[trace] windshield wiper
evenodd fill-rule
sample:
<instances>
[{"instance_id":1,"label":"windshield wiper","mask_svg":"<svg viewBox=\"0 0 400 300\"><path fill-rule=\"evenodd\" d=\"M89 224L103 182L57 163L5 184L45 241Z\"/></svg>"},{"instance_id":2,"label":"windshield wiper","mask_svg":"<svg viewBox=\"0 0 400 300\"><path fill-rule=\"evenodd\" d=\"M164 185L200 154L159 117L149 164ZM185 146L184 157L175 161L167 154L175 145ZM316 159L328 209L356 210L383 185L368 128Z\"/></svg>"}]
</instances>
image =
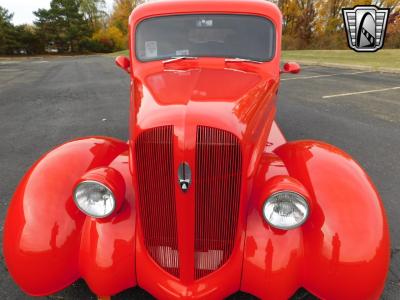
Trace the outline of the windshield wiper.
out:
<instances>
[{"instance_id":1,"label":"windshield wiper","mask_svg":"<svg viewBox=\"0 0 400 300\"><path fill-rule=\"evenodd\" d=\"M262 64L263 62L255 60L240 58L227 58L226 57L225 62L247 62L251 63Z\"/></svg>"},{"instance_id":2,"label":"windshield wiper","mask_svg":"<svg viewBox=\"0 0 400 300\"><path fill-rule=\"evenodd\" d=\"M198 58L199 57L183 56L180 56L176 57L172 57L169 59L163 61L163 64L166 64L179 61L182 60L188 59L189 60L194 60Z\"/></svg>"}]
</instances>

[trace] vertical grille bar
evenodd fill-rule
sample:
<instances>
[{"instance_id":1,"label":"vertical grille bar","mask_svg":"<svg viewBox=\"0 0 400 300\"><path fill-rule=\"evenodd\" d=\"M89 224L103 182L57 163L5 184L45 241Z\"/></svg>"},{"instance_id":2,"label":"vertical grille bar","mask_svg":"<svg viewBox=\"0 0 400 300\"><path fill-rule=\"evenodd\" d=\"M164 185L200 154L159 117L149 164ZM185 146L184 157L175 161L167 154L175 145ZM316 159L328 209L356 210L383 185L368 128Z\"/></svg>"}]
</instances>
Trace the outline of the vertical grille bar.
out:
<instances>
[{"instance_id":1,"label":"vertical grille bar","mask_svg":"<svg viewBox=\"0 0 400 300\"><path fill-rule=\"evenodd\" d=\"M136 160L139 195L139 202L140 218L143 231L144 240L147 250L153 259L165 270L174 276L179 277L179 260L177 230L174 181L173 162L174 162L173 149L173 126L164 126L155 128L145 131L139 135L136 141Z\"/></svg>"},{"instance_id":2,"label":"vertical grille bar","mask_svg":"<svg viewBox=\"0 0 400 300\"><path fill-rule=\"evenodd\" d=\"M239 212L241 184L242 162L242 157L239 140L232 134L223 130L202 126L197 128L196 163L195 228L195 278L198 279L212 272L220 267L227 261L231 254L234 246Z\"/></svg>"}]
</instances>

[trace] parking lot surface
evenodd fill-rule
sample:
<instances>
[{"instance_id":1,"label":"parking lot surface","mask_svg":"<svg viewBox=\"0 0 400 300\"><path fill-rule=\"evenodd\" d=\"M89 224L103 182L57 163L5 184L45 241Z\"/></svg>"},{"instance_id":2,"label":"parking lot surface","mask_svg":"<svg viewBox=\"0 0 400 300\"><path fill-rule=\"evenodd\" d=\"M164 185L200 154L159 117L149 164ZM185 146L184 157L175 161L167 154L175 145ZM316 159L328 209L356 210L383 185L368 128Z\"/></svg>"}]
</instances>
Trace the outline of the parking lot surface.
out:
<instances>
[{"instance_id":1,"label":"parking lot surface","mask_svg":"<svg viewBox=\"0 0 400 300\"><path fill-rule=\"evenodd\" d=\"M27 170L39 157L50 149L66 141L79 137L93 135L102 135L128 139L129 77L114 66L112 58L105 56L89 56L87 57L37 58L22 60L0 60L0 232L1 236L8 203L20 179ZM400 154L400 74L309 66L305 66L300 74L282 76L277 119L288 140L309 139L322 140L340 147L354 157L368 172L381 194L389 220L392 248L391 266L382 300L400 300L400 199L399 194ZM10 279L1 254L0 259L0 299L30 299ZM78 281L66 290L42 299L95 299L83 281ZM130 289L112 299L152 299L149 295L139 289ZM244 294L240 299L247 299ZM0 244L2 250L2 238Z\"/></svg>"}]
</instances>

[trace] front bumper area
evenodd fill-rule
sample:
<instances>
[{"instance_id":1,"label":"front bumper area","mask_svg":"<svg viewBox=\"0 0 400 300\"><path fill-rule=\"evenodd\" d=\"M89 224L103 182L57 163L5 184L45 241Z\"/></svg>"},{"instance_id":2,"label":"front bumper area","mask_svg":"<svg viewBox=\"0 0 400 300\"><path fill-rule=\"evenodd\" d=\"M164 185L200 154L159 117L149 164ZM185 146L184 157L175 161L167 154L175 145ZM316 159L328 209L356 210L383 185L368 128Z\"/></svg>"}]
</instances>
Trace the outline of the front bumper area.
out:
<instances>
[{"instance_id":1,"label":"front bumper area","mask_svg":"<svg viewBox=\"0 0 400 300\"><path fill-rule=\"evenodd\" d=\"M239 290L263 299L288 299L303 287L321 299L378 299L383 289L389 262L389 243L388 230L382 204L376 191L365 172L347 155L332 146L312 141L288 143L263 157L254 185L249 208L246 232L241 233L239 246L235 248L231 257L220 269L195 282L182 282L161 269L145 252L137 227L133 190L127 188L124 205L118 214L109 219L97 220L84 216L73 204L71 191L77 179L90 169L106 165L113 167L123 175L128 188L131 181L129 170L127 144L113 139L95 137L70 142L52 151L35 164L21 182L13 198L8 212L4 233L4 252L6 263L13 278L26 293L36 296L52 294L66 287L80 278L84 279L94 293L100 296L110 296L134 286L140 286L158 299L223 299ZM312 211L309 219L302 227L288 231L281 231L270 228L263 220L259 208L268 193L269 181L272 177L290 175L304 185L310 193L312 202Z\"/></svg>"}]
</instances>

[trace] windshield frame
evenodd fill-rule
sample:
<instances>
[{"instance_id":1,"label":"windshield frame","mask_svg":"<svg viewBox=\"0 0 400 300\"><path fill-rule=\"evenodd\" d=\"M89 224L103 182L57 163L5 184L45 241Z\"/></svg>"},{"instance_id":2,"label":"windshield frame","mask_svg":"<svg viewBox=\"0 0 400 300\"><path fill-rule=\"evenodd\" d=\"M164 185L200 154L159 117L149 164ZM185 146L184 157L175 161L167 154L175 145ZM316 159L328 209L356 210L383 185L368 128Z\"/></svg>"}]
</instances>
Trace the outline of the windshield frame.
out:
<instances>
[{"instance_id":1,"label":"windshield frame","mask_svg":"<svg viewBox=\"0 0 400 300\"><path fill-rule=\"evenodd\" d=\"M141 59L138 54L138 41L137 43L138 35L138 30L141 24L146 21L153 19L158 19L167 17L182 16L206 16L210 15L223 16L245 16L262 18L270 23L272 31L272 36L273 44L271 50L272 55L266 60L261 60L257 62L261 63L265 63L273 61L277 54L277 32L276 25L273 20L268 17L264 15L249 13L233 13L207 12L201 13L197 12L195 13L179 13L158 15L150 16L142 19L137 23L135 27L133 41L134 47L132 47L134 54L136 60L141 63L146 63L158 61L163 61L174 58L177 56L159 57L152 59ZM239 59L248 60L254 61L254 57L248 57L228 56L224 55L216 56L201 56L196 56L196 59L207 58ZM187 56L191 58L191 55Z\"/></svg>"}]
</instances>

